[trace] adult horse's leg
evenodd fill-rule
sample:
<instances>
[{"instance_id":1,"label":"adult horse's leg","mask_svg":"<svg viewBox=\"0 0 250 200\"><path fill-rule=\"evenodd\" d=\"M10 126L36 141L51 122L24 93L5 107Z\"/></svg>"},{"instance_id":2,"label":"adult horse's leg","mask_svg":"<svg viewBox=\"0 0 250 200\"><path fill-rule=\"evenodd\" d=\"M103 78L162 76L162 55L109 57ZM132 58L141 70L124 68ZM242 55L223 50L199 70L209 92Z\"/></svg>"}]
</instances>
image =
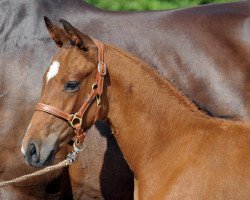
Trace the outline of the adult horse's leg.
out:
<instances>
[{"instance_id":1,"label":"adult horse's leg","mask_svg":"<svg viewBox=\"0 0 250 200\"><path fill-rule=\"evenodd\" d=\"M73 191L74 199L92 199L98 196L101 190L102 198L107 200L112 199L118 199L129 200L133 199L133 175L130 171L128 166L122 155L118 146L114 138L110 133L109 128L105 123L101 122L97 122L97 127L99 131L96 130L96 127L92 127L89 131L85 141L86 147L86 151L81 152L81 153L76 161L69 169ZM80 187L83 183L89 187ZM104 152L103 149L108 149ZM104 162L99 162L100 159Z\"/></svg>"}]
</instances>

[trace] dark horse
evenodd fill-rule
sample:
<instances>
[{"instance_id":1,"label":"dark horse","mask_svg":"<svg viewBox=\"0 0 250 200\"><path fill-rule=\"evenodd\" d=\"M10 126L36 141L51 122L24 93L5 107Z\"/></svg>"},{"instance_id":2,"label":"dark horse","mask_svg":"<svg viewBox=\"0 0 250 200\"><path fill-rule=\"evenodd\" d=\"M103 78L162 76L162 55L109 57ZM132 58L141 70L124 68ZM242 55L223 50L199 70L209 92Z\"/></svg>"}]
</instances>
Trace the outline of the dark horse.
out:
<instances>
[{"instance_id":1,"label":"dark horse","mask_svg":"<svg viewBox=\"0 0 250 200\"><path fill-rule=\"evenodd\" d=\"M47 0L10 2L6 0L2 0L0 4L0 33L1 55L0 60L1 74L0 95L1 127L0 155L1 161L0 165L1 181L29 172L33 169L26 166L20 154L21 141L24 133L28 126L33 107L38 99L41 86L41 79L49 60L56 50L53 44L48 38L47 33L44 29L43 16L46 15L58 19L59 17L67 19L86 33L92 36L117 45L130 51L156 68L162 75L170 80L200 107L213 116L234 118L248 120L250 116L249 112L248 87L250 59L249 54L250 29L249 14L250 2L246 2L212 5L172 11L134 12L114 12L97 9L79 0L70 1L62 0ZM73 167L80 168L79 173L84 173L86 178L82 180L78 180L78 173L72 174L73 170L69 169L72 187L75 199L99 197L100 198L114 199L132 195L132 176L108 130L103 127L104 131L100 134L95 128L91 128L88 139L89 147L81 155L78 162ZM60 184L52 191L43 185L51 181L51 175L49 178L31 182L28 187L16 187L0 188L0 198L17 199L25 198L30 199L48 199L48 191L53 197L60 191L66 191L60 188ZM67 177L67 173L55 179L52 183L60 182L60 177ZM62 152L62 159L66 154ZM34 189L40 190L36 194Z\"/></svg>"}]
</instances>

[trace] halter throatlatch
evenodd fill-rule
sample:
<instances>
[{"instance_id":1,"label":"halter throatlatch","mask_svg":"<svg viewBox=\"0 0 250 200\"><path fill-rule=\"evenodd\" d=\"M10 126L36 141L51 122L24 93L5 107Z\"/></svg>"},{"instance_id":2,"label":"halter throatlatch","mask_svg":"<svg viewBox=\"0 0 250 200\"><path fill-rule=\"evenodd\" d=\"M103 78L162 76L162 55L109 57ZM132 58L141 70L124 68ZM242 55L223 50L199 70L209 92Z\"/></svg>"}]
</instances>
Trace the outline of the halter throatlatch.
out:
<instances>
[{"instance_id":1,"label":"halter throatlatch","mask_svg":"<svg viewBox=\"0 0 250 200\"><path fill-rule=\"evenodd\" d=\"M83 149L84 147L84 140L86 136L86 132L85 132L83 127L82 126L82 120L85 113L88 108L91 104L93 100L96 100L97 105L96 114L95 112L94 122L98 119L100 114L101 108L101 96L103 92L104 78L106 74L107 70L106 64L104 62L104 45L99 41L95 39L93 39L97 47L98 51L98 62L96 78L96 82L92 85L92 89L91 92L83 103L79 110L75 113L74 114L70 114L64 111L52 106L45 104L41 103L37 103L35 107L35 111L42 111L67 121L73 128L74 132L76 136L76 139L74 143L74 149L76 149L79 151Z\"/></svg>"}]
</instances>

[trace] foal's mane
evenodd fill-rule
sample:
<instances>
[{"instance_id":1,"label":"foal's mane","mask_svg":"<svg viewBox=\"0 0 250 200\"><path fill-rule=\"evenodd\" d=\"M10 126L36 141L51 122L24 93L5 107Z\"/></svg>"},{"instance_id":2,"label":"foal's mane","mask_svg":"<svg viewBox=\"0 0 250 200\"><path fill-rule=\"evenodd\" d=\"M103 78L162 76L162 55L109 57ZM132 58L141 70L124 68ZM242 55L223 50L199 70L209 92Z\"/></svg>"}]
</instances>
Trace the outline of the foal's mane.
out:
<instances>
[{"instance_id":1,"label":"foal's mane","mask_svg":"<svg viewBox=\"0 0 250 200\"><path fill-rule=\"evenodd\" d=\"M136 57L132 54L121 49L115 46L109 44L105 44L105 48L108 48L114 50L119 53L123 55L125 57L132 60L147 72L154 78L157 83L163 87L167 88L170 92L171 90L171 95L174 97L181 103L190 111L201 116L206 117L204 116L209 117L206 113L201 110L188 98L178 89L168 80L167 80L160 76L158 72L153 68L151 67L146 63L140 59Z\"/></svg>"}]
</instances>

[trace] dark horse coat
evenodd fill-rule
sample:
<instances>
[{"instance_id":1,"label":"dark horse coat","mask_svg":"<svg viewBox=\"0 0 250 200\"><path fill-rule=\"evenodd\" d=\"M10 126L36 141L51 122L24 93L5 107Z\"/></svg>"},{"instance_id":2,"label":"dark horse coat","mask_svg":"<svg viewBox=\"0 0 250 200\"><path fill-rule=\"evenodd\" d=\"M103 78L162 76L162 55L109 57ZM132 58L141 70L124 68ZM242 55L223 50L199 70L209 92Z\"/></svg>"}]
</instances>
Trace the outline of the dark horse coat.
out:
<instances>
[{"instance_id":1,"label":"dark horse coat","mask_svg":"<svg viewBox=\"0 0 250 200\"><path fill-rule=\"evenodd\" d=\"M250 2L244 2L204 6L180 10L168 11L136 12L114 12L99 10L79 0L70 1L64 0L13 1L1 0L0 5L0 110L1 115L0 132L0 180L5 180L34 170L27 166L20 153L21 141L33 111L33 107L38 99L42 81L42 75L56 49L52 40L48 38L48 34L43 21L43 16L46 15L56 22L60 17L70 21L74 26L79 27L86 33L98 39L113 43L135 54L156 68L162 75L170 80L202 109L214 116L249 120L250 116L249 83L250 50L249 46L250 40L249 34L250 30ZM40 199L71 198L71 187L75 199L92 199L96 197L100 199L131 199L133 190L132 175L115 142L105 125L101 124L101 135L94 127L90 131L86 142L88 147L81 155L77 163L67 170L20 185L30 187L8 187L0 189L0 198L15 199ZM58 159L63 159L68 150L66 146L61 152ZM87 176L83 181L78 179L77 173L83 173ZM63 179L65 183L61 184Z\"/></svg>"}]
</instances>

